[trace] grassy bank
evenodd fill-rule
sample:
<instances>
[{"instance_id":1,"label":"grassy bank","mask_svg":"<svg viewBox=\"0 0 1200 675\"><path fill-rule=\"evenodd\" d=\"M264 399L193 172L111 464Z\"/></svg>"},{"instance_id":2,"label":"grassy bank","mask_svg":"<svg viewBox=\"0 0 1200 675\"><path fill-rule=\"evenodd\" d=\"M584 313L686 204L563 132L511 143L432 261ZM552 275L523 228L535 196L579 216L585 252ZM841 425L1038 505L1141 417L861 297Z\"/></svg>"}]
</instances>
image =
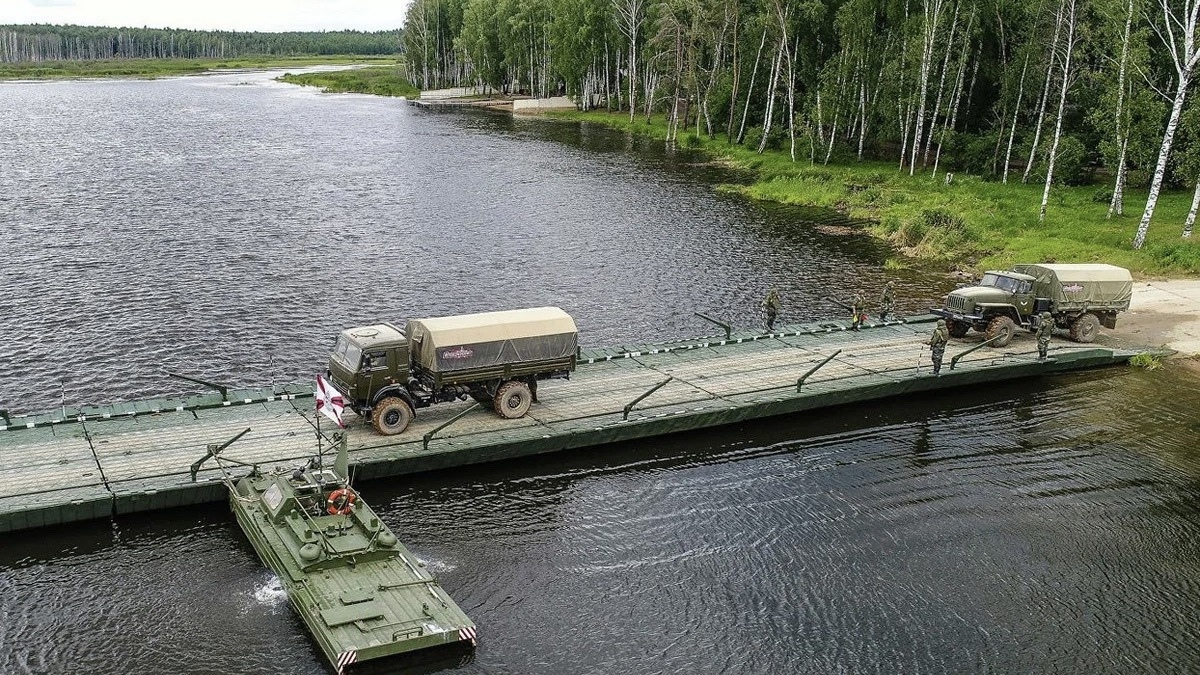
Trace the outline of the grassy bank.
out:
<instances>
[{"instance_id":1,"label":"grassy bank","mask_svg":"<svg viewBox=\"0 0 1200 675\"><path fill-rule=\"evenodd\" d=\"M117 59L105 60L29 62L0 64L0 79L55 79L123 77L150 78L183 75L221 69L282 68L334 64L373 64L388 65L397 63L396 57L333 56L275 57L264 56L229 59Z\"/></svg>"},{"instance_id":2,"label":"grassy bank","mask_svg":"<svg viewBox=\"0 0 1200 675\"><path fill-rule=\"evenodd\" d=\"M797 147L797 162L792 162L787 148L758 155L755 151L728 144L723 135L715 139L680 132L679 145L699 149L754 172L753 184L721 187L755 199L833 208L855 218L870 219L872 233L889 240L902 255L891 264L932 263L974 270L1005 267L1017 262L1107 262L1129 268L1140 276L1200 276L1200 241L1181 239L1180 232L1191 201L1191 191L1160 195L1146 245L1138 252L1130 246L1146 200L1146 191L1133 191L1126 197L1125 216L1106 219L1107 201L1103 196L1111 186L1053 186L1045 224L1038 221L1043 184L1020 184L1020 176L1006 184L957 173L951 185L926 173L911 177L894 163L856 162L825 166L809 164L807 144ZM589 112L553 113L557 117L589 121L651 137L665 138L666 128L663 120L629 122L628 113Z\"/></svg>"},{"instance_id":3,"label":"grassy bank","mask_svg":"<svg viewBox=\"0 0 1200 675\"><path fill-rule=\"evenodd\" d=\"M288 73L277 79L294 84L319 87L326 93L345 93L349 92L389 96L402 96L414 98L420 94L419 90L404 78L402 70L397 67L370 67L337 71L298 74Z\"/></svg>"}]
</instances>

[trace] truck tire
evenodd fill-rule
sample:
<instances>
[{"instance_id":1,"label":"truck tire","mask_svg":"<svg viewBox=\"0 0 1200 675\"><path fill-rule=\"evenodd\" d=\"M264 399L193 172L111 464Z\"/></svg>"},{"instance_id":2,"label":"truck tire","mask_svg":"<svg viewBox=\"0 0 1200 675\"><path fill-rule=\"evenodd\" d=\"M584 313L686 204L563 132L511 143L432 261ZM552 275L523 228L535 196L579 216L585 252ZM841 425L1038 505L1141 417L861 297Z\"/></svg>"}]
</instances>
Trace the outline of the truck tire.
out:
<instances>
[{"instance_id":1,"label":"truck tire","mask_svg":"<svg viewBox=\"0 0 1200 675\"><path fill-rule=\"evenodd\" d=\"M1080 316L1071 324L1069 334L1072 340L1081 343L1090 343L1094 341L1099 331L1100 325L1099 319L1094 314L1088 313Z\"/></svg>"},{"instance_id":2,"label":"truck tire","mask_svg":"<svg viewBox=\"0 0 1200 675\"><path fill-rule=\"evenodd\" d=\"M507 381L499 387L493 401L495 412L506 419L514 419L522 417L527 413L532 403L532 392L526 383L518 381Z\"/></svg>"},{"instance_id":3,"label":"truck tire","mask_svg":"<svg viewBox=\"0 0 1200 675\"><path fill-rule=\"evenodd\" d=\"M991 319L987 327L985 334L985 338L989 340L996 338L996 340L989 345L994 348L1001 348L1010 344L1015 334L1016 326L1014 322L1010 317L1002 315Z\"/></svg>"},{"instance_id":4,"label":"truck tire","mask_svg":"<svg viewBox=\"0 0 1200 675\"><path fill-rule=\"evenodd\" d=\"M963 338L971 328L970 324L949 319L946 319L947 327L949 335L954 338Z\"/></svg>"},{"instance_id":5,"label":"truck tire","mask_svg":"<svg viewBox=\"0 0 1200 675\"><path fill-rule=\"evenodd\" d=\"M399 434L405 430L414 416L413 410L406 401L398 397L387 397L376 404L372 411L372 419L374 427L380 434L389 436Z\"/></svg>"}]
</instances>

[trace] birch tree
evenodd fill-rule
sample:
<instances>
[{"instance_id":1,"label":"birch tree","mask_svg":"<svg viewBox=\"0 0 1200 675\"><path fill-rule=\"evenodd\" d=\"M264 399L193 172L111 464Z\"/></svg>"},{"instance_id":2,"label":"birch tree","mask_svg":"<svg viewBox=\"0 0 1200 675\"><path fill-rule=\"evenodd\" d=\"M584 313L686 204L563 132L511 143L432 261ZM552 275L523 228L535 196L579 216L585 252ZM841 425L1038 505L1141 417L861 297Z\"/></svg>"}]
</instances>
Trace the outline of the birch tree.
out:
<instances>
[{"instance_id":1,"label":"birch tree","mask_svg":"<svg viewBox=\"0 0 1200 675\"><path fill-rule=\"evenodd\" d=\"M1163 137L1145 209L1133 240L1133 248L1139 249L1143 247L1156 204L1161 190L1167 164L1175 134L1200 57L1200 0L1157 0L1163 16L1161 22L1153 21L1151 25L1166 47L1176 75L1176 88L1171 111Z\"/></svg>"},{"instance_id":2,"label":"birch tree","mask_svg":"<svg viewBox=\"0 0 1200 675\"><path fill-rule=\"evenodd\" d=\"M1121 52L1117 65L1118 73L1116 111L1114 116L1116 149L1117 153L1116 166L1117 174L1114 181L1113 193L1106 217L1111 218L1114 214L1123 215L1124 191L1127 175L1128 130L1129 126L1125 109L1127 85L1127 74L1133 21L1135 13L1135 0L1128 0Z\"/></svg>"},{"instance_id":3,"label":"birch tree","mask_svg":"<svg viewBox=\"0 0 1200 675\"><path fill-rule=\"evenodd\" d=\"M636 112L637 56L640 33L645 20L645 0L613 0L613 5L618 17L618 26L628 41L629 45L628 70L630 124L634 121Z\"/></svg>"},{"instance_id":4,"label":"birch tree","mask_svg":"<svg viewBox=\"0 0 1200 675\"><path fill-rule=\"evenodd\" d=\"M945 10L946 0L923 0L922 52L919 70L917 97L917 111L914 127L912 154L910 159L909 176L914 175L917 156L920 151L925 117L929 83L933 62L933 54L942 14Z\"/></svg>"},{"instance_id":5,"label":"birch tree","mask_svg":"<svg viewBox=\"0 0 1200 675\"><path fill-rule=\"evenodd\" d=\"M1039 216L1039 222L1044 222L1047 206L1062 129L1066 101L1072 78L1072 60L1075 44L1077 9L1077 0L1063 0L1059 13L1060 19L1066 22L1065 53L1062 60L1063 64L1061 77L1062 81L1060 93L1055 131L1049 155L1047 171Z\"/></svg>"}]
</instances>

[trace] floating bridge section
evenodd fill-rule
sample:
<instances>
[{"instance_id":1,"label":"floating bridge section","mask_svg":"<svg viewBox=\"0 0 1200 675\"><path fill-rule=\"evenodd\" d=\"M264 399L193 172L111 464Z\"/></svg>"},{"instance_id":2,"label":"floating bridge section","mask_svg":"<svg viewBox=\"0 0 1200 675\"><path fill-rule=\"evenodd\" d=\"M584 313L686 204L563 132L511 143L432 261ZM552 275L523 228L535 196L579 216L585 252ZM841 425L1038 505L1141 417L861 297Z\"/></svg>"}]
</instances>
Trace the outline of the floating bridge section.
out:
<instances>
[{"instance_id":1,"label":"floating bridge section","mask_svg":"<svg viewBox=\"0 0 1200 675\"><path fill-rule=\"evenodd\" d=\"M348 444L357 479L370 479L594 446L920 392L1123 363L1139 352L1056 340L1048 360L1038 362L1033 338L1021 335L1006 349L993 349L976 342L951 341L939 377L932 376L926 342L936 316L866 324L860 332L849 331L844 321L784 326L778 334L739 333L672 343L583 350L578 368L569 381L544 381L539 387L539 401L525 418L507 421L474 403L442 404L420 410L407 432L385 438L347 410ZM141 401L100 407L68 408L40 415L0 417L0 532L222 500L227 497L220 473L211 460L193 474L191 467L209 449L250 430L220 454L224 458L265 468L300 465L317 451L318 437L311 385L301 384L278 389L224 391L174 400ZM333 425L326 422L321 429L324 448L333 449Z\"/></svg>"}]
</instances>

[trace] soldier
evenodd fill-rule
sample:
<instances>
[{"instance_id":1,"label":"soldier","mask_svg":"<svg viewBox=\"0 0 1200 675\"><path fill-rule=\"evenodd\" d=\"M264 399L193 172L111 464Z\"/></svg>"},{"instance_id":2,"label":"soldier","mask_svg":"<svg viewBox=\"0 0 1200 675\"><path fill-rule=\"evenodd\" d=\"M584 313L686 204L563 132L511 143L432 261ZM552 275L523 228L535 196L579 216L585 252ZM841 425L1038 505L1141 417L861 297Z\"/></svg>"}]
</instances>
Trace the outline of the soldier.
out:
<instances>
[{"instance_id":1,"label":"soldier","mask_svg":"<svg viewBox=\"0 0 1200 675\"><path fill-rule=\"evenodd\" d=\"M762 310L764 314L765 321L768 332L772 332L774 327L774 323L781 308L781 303L779 295L776 289L772 288L762 303Z\"/></svg>"},{"instance_id":2,"label":"soldier","mask_svg":"<svg viewBox=\"0 0 1200 675\"><path fill-rule=\"evenodd\" d=\"M852 317L852 323L851 330L858 331L864 317L865 307L865 301L861 293L856 293L851 301Z\"/></svg>"},{"instance_id":3,"label":"soldier","mask_svg":"<svg viewBox=\"0 0 1200 675\"><path fill-rule=\"evenodd\" d=\"M889 313L894 302L894 281L888 281L884 288L880 302L880 308L879 317L880 321L884 321Z\"/></svg>"},{"instance_id":4,"label":"soldier","mask_svg":"<svg viewBox=\"0 0 1200 675\"><path fill-rule=\"evenodd\" d=\"M1038 360L1044 360L1047 356L1048 345L1051 339L1054 326L1054 322L1049 311L1042 311L1039 317L1039 322L1036 331L1039 355Z\"/></svg>"},{"instance_id":5,"label":"soldier","mask_svg":"<svg viewBox=\"0 0 1200 675\"><path fill-rule=\"evenodd\" d=\"M930 338L928 343L930 347L934 376L939 375L944 352L949 339L949 335L945 319L939 319L937 325Z\"/></svg>"}]
</instances>

